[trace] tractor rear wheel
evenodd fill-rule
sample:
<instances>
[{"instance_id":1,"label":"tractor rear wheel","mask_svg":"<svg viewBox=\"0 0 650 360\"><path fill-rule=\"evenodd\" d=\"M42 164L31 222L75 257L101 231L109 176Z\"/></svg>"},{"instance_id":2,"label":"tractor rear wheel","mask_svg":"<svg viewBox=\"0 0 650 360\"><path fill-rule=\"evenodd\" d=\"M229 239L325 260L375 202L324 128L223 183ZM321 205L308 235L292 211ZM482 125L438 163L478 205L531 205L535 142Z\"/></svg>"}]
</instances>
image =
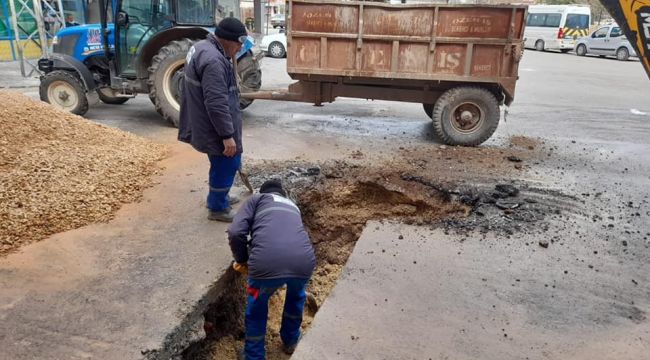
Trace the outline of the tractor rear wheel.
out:
<instances>
[{"instance_id":1,"label":"tractor rear wheel","mask_svg":"<svg viewBox=\"0 0 650 360\"><path fill-rule=\"evenodd\" d=\"M179 125L181 96L183 83L185 60L187 53L193 44L192 40L186 38L181 40L173 41L161 48L157 55L153 57L151 65L149 69L149 82L150 92L149 96L155 106L158 113L176 127Z\"/></svg>"},{"instance_id":2,"label":"tractor rear wheel","mask_svg":"<svg viewBox=\"0 0 650 360\"><path fill-rule=\"evenodd\" d=\"M59 109L79 115L83 115L88 111L89 105L84 85L81 81L74 73L63 70L56 70L43 75L39 89L39 94L41 100L50 104Z\"/></svg>"},{"instance_id":3,"label":"tractor rear wheel","mask_svg":"<svg viewBox=\"0 0 650 360\"><path fill-rule=\"evenodd\" d=\"M238 76L240 80L240 89L242 93L259 91L261 87L262 75L259 63L250 51L239 60L238 59L237 68ZM253 99L247 99L240 96L240 107L242 110L248 107L253 101Z\"/></svg>"}]
</instances>

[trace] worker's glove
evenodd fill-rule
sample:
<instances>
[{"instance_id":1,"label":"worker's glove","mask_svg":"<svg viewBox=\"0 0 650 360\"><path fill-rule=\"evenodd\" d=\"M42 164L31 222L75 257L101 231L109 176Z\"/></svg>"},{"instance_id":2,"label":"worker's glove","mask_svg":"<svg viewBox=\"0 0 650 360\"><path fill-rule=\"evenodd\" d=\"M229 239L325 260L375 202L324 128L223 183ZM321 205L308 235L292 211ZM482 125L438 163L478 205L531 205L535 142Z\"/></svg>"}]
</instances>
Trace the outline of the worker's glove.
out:
<instances>
[{"instance_id":1,"label":"worker's glove","mask_svg":"<svg viewBox=\"0 0 650 360\"><path fill-rule=\"evenodd\" d=\"M247 275L248 273L248 265L245 263L240 263L234 262L232 266L234 270L244 275Z\"/></svg>"}]
</instances>

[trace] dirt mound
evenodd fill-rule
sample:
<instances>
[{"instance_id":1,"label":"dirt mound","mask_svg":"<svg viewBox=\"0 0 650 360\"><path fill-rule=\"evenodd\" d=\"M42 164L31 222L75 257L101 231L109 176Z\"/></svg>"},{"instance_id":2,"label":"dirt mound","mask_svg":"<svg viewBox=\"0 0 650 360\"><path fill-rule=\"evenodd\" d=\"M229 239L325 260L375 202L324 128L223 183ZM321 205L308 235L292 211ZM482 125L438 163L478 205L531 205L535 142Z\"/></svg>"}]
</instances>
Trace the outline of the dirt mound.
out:
<instances>
[{"instance_id":1,"label":"dirt mound","mask_svg":"<svg viewBox=\"0 0 650 360\"><path fill-rule=\"evenodd\" d=\"M524 136L516 136L510 136L510 145L514 147L520 147L518 148L533 150L539 147L542 143L541 139L532 138Z\"/></svg>"},{"instance_id":2,"label":"dirt mound","mask_svg":"<svg viewBox=\"0 0 650 360\"><path fill-rule=\"evenodd\" d=\"M52 234L80 227L95 222L109 220L121 205L139 199L144 188L152 184L151 176L156 170L155 163L165 155L165 148L137 136L90 122L78 116L57 110L48 105L9 91L0 91L3 106L0 110L0 255L16 249L22 245L40 240Z\"/></svg>"}]
</instances>

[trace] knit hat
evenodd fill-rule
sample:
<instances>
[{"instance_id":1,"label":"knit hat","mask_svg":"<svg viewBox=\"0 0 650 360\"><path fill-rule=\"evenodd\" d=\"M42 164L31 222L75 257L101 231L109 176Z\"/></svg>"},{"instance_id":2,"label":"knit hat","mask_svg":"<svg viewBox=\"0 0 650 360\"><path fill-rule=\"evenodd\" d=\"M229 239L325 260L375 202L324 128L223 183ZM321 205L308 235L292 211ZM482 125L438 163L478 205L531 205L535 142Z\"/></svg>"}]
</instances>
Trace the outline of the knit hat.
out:
<instances>
[{"instance_id":1,"label":"knit hat","mask_svg":"<svg viewBox=\"0 0 650 360\"><path fill-rule=\"evenodd\" d=\"M221 20L215 29L215 35L220 38L231 41L243 43L247 36L247 31L245 25L239 20L233 17L228 17Z\"/></svg>"},{"instance_id":2,"label":"knit hat","mask_svg":"<svg viewBox=\"0 0 650 360\"><path fill-rule=\"evenodd\" d=\"M286 197L286 193L282 187L282 183L280 179L272 179L265 181L262 185L259 192L262 193L278 193L285 197Z\"/></svg>"}]
</instances>

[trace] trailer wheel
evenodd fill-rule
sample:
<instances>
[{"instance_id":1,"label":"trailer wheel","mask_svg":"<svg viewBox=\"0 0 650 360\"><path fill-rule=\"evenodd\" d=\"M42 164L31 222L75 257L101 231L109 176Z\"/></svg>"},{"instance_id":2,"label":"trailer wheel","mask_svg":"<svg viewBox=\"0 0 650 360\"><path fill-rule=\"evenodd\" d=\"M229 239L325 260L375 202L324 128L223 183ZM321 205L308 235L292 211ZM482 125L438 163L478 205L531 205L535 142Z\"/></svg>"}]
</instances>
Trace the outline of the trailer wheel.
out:
<instances>
[{"instance_id":1,"label":"trailer wheel","mask_svg":"<svg viewBox=\"0 0 650 360\"><path fill-rule=\"evenodd\" d=\"M178 127L180 115L180 107L184 73L183 70L187 53L193 44L192 40L186 38L181 40L173 41L159 50L158 54L153 57L149 73L150 98L154 104L158 113L176 127Z\"/></svg>"},{"instance_id":2,"label":"trailer wheel","mask_svg":"<svg viewBox=\"0 0 650 360\"><path fill-rule=\"evenodd\" d=\"M241 92L257 92L261 87L262 75L259 62L255 60L253 55L250 51L238 61L237 66L238 75L241 80L240 83ZM253 99L240 98L240 109L246 109L253 101Z\"/></svg>"},{"instance_id":3,"label":"trailer wheel","mask_svg":"<svg viewBox=\"0 0 650 360\"><path fill-rule=\"evenodd\" d=\"M123 104L131 98L117 96L115 91L110 88L99 88L95 91L97 91L98 96L101 101L106 104L117 105Z\"/></svg>"},{"instance_id":4,"label":"trailer wheel","mask_svg":"<svg viewBox=\"0 0 650 360\"><path fill-rule=\"evenodd\" d=\"M439 139L449 145L476 146L487 140L496 130L500 117L499 103L496 98L490 91L480 87L462 86L447 90L437 101L434 107L432 116L434 132Z\"/></svg>"},{"instance_id":5,"label":"trailer wheel","mask_svg":"<svg viewBox=\"0 0 650 360\"><path fill-rule=\"evenodd\" d=\"M39 87L39 94L41 100L50 104L59 109L79 115L83 115L87 112L89 107L88 100L86 96L85 87L79 78L74 74L68 71L61 70L57 70L48 73L43 76Z\"/></svg>"}]
</instances>

